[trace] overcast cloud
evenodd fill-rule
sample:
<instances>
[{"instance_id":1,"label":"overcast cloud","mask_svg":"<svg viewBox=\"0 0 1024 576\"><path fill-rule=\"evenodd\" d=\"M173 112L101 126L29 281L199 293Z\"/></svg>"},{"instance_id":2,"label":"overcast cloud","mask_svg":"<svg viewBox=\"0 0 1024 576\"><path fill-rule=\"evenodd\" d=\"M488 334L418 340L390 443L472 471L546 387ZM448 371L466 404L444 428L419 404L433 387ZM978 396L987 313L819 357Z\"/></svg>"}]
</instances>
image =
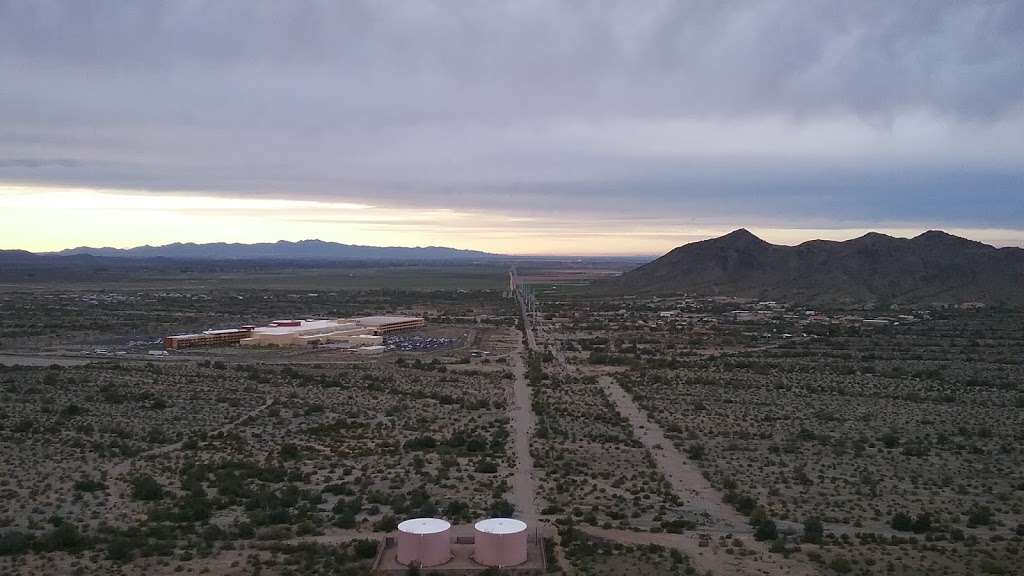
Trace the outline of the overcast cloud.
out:
<instances>
[{"instance_id":1,"label":"overcast cloud","mask_svg":"<svg viewBox=\"0 0 1024 576\"><path fill-rule=\"evenodd\" d=\"M0 182L253 197L361 202L386 207L448 208L537 215L820 228L896 224L1024 229L1024 2L555 2L305 2L0 0Z\"/></svg>"}]
</instances>

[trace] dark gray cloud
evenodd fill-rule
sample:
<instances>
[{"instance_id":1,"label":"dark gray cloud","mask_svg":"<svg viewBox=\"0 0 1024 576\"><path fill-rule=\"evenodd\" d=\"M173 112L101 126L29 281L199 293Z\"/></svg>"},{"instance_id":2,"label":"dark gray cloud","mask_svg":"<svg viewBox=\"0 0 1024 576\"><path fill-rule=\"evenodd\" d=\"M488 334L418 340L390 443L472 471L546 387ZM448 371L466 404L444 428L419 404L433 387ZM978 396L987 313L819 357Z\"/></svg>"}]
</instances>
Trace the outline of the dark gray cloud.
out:
<instances>
[{"instance_id":1,"label":"dark gray cloud","mask_svg":"<svg viewBox=\"0 0 1024 576\"><path fill-rule=\"evenodd\" d=\"M1024 2L428 2L0 1L0 181L301 198L342 198L379 204L501 209L513 213L619 214L723 221L735 217L801 223L910 221L1019 228L1024 210Z\"/></svg>"}]
</instances>

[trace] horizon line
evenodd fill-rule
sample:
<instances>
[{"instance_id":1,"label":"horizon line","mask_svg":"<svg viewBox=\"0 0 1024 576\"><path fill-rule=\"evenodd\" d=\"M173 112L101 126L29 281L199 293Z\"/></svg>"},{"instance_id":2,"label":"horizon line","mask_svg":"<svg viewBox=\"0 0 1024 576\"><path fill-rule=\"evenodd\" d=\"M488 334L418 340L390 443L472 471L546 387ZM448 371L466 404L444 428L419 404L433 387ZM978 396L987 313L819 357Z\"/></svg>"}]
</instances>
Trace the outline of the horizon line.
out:
<instances>
[{"instance_id":1,"label":"horizon line","mask_svg":"<svg viewBox=\"0 0 1024 576\"><path fill-rule=\"evenodd\" d=\"M246 242L218 241L205 242L181 241L162 244L142 244L122 247L118 246L92 246L85 244L52 250L35 251L23 248L0 248L6 251L21 251L35 255L70 256L78 254L75 250L109 250L128 251L144 248L158 249L173 246L201 246L220 245L244 247L248 246L282 244L299 244L305 242L317 242L357 248L408 250L425 250L436 249L466 252L480 252L482 257L509 258L593 258L639 259L657 258L677 248L690 244L723 237L739 232L745 232L771 245L791 247L814 241L828 241L843 242L874 234L896 239L912 239L930 232L937 232L955 237L978 242L996 248L1024 248L1024 245L1005 245L991 244L948 232L940 228L930 228L911 236L900 236L872 230L843 240L833 240L818 238L812 238L793 243L769 242L744 225L729 232L715 236L709 235L703 238L681 243L661 253L610 253L604 252L586 253L530 252L513 253L495 252L479 249L437 244L419 245L398 245L366 244L342 242L317 238L305 238L298 240L281 239L269 241ZM128 255L110 255L109 257L132 257ZM212 256L210 259L226 259ZM250 259L259 259L267 257L256 257ZM801 230L795 227L792 231Z\"/></svg>"}]
</instances>

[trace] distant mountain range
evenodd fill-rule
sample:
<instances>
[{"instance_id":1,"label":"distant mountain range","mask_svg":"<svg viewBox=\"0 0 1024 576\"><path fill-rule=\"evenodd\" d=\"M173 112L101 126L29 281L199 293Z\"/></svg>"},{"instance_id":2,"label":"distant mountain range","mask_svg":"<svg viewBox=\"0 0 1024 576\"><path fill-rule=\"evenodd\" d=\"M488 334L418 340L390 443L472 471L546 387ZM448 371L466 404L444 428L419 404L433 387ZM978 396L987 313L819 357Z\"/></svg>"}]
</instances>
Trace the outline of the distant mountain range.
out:
<instances>
[{"instance_id":1,"label":"distant mountain range","mask_svg":"<svg viewBox=\"0 0 1024 576\"><path fill-rule=\"evenodd\" d=\"M382 247L342 244L317 240L303 240L297 242L281 241L270 243L241 244L237 243L176 243L160 246L142 246L128 249L83 247L68 249L49 254L58 256L85 255L105 257L142 258L166 258L182 260L255 260L264 259L287 260L317 260L326 261L349 260L439 260L495 258L500 255L485 252L432 246L424 247Z\"/></svg>"},{"instance_id":2,"label":"distant mountain range","mask_svg":"<svg viewBox=\"0 0 1024 576\"><path fill-rule=\"evenodd\" d=\"M930 231L907 240L873 232L844 242L815 240L792 246L772 245L743 228L724 236L681 246L664 255L609 282L608 287L621 291L651 293L677 292L803 302L896 303L962 302L973 301L992 303L1024 304L1024 248L998 248L938 231Z\"/></svg>"}]
</instances>

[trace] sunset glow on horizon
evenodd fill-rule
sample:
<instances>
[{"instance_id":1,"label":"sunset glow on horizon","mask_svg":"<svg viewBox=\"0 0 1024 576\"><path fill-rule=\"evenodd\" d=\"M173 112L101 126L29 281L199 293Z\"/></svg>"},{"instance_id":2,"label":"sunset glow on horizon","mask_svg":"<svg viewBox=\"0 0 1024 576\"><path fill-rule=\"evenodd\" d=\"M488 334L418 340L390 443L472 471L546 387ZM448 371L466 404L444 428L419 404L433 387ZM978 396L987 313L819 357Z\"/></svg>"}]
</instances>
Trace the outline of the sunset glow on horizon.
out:
<instances>
[{"instance_id":1,"label":"sunset glow on horizon","mask_svg":"<svg viewBox=\"0 0 1024 576\"><path fill-rule=\"evenodd\" d=\"M47 252L83 246L125 248L181 242L207 243L212 242L249 243L315 239L350 244L378 246L443 246L514 255L591 256L656 256L683 244L722 235L738 227L746 227L769 242L791 245L814 239L844 240L875 231L901 237L913 237L928 228L902 225L877 227L849 226L789 228L753 223L686 225L650 218L595 218L585 222L558 216L529 216L435 208L404 209L353 202L267 198L246 198L177 192L158 193L81 188L64 188L0 185L0 209L9 221L0 239L0 248ZM948 232L999 246L1024 246L1024 230L946 228Z\"/></svg>"}]
</instances>

